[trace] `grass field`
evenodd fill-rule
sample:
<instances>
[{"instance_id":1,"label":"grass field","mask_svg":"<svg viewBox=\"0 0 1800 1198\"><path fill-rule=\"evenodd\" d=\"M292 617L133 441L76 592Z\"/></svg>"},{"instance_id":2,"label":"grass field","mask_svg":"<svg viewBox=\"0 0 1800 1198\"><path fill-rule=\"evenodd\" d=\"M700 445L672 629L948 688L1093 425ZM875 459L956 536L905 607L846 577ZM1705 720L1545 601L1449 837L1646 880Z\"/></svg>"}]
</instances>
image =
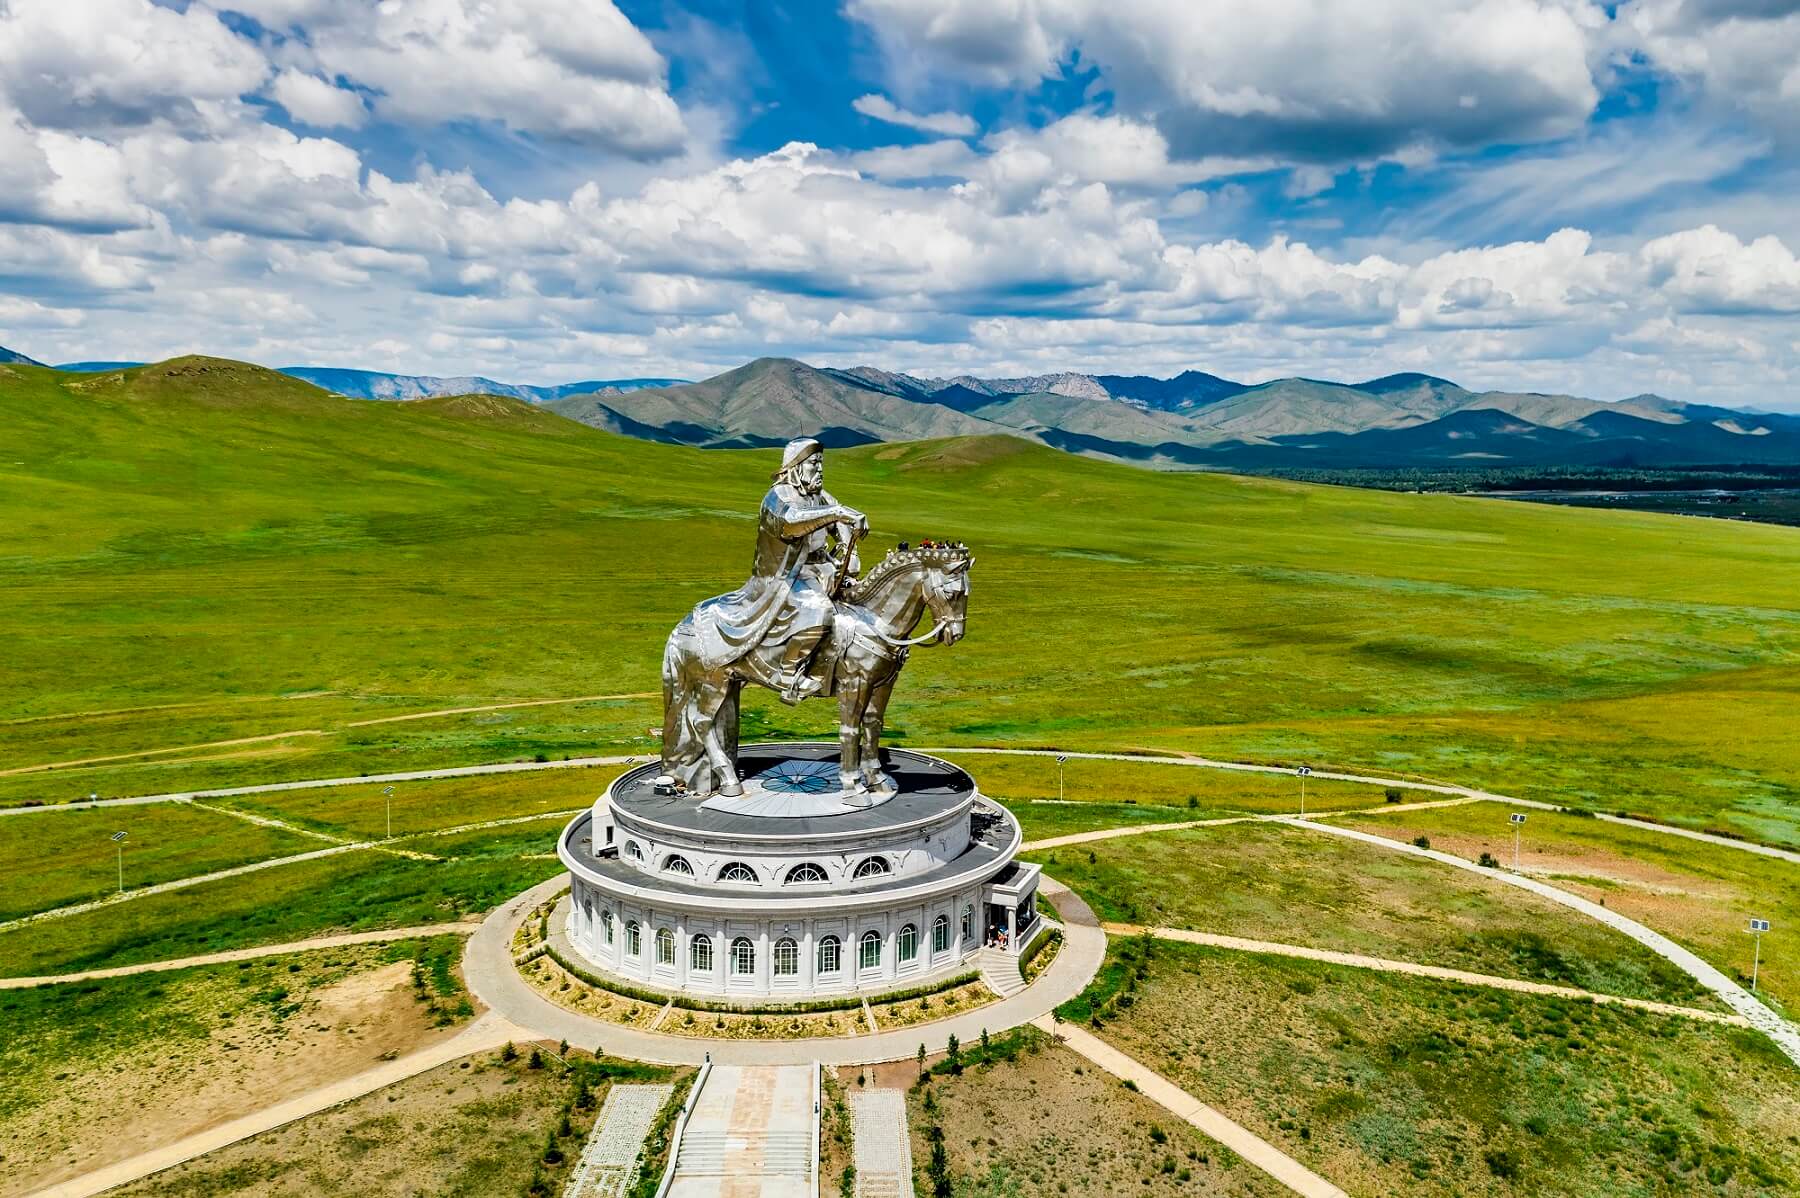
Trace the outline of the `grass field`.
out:
<instances>
[{"instance_id":1,"label":"grass field","mask_svg":"<svg viewBox=\"0 0 1800 1198\"><path fill-rule=\"evenodd\" d=\"M1759 991L1791 1010L1800 1009L1800 955L1792 950L1791 930L1800 925L1800 868L1786 861L1589 818L1533 810L1520 836L1522 868L1672 936L1747 986L1751 980L1751 938L1745 933L1749 917L1769 918L1783 934L1764 937ZM1476 860L1486 851L1510 867L1513 859L1513 838L1507 806L1484 803L1465 807L1348 818L1350 826L1407 841L1426 834L1436 849Z\"/></svg>"},{"instance_id":2,"label":"grass field","mask_svg":"<svg viewBox=\"0 0 1800 1198\"><path fill-rule=\"evenodd\" d=\"M1293 776L1148 762L1070 758L1062 768L1064 777L1059 796L1057 763L1050 757L952 753L945 755L975 775L984 794L1006 801L1021 799L1058 799L1067 802L1187 809L1191 804L1214 814L1296 813L1300 805L1300 781ZM1387 800L1382 787L1310 777L1306 785L1306 804L1309 811L1381 807ZM1402 802L1440 797L1422 792L1401 791Z\"/></svg>"},{"instance_id":3,"label":"grass field","mask_svg":"<svg viewBox=\"0 0 1800 1198\"><path fill-rule=\"evenodd\" d=\"M1438 1196L1665 1195L1783 1196L1800 1188L1800 1095L1791 1064L1756 1034L1676 1017L1192 946L1158 944L1144 976L1099 1034L1354 1194Z\"/></svg>"},{"instance_id":4,"label":"grass field","mask_svg":"<svg viewBox=\"0 0 1800 1198\"><path fill-rule=\"evenodd\" d=\"M1619 995L1676 1002L1700 1002L1704 993L1688 976L1626 937L1542 899L1437 863L1282 825L1261 823L1138 835L1030 855L1087 900L1102 920L1175 927L1557 983Z\"/></svg>"},{"instance_id":5,"label":"grass field","mask_svg":"<svg viewBox=\"0 0 1800 1198\"><path fill-rule=\"evenodd\" d=\"M125 807L107 811L88 809L0 818L0 921L51 908L103 898L118 891L121 857L110 837L124 830L123 873L127 890L257 861L325 848L327 842L186 805L168 803Z\"/></svg>"},{"instance_id":6,"label":"grass field","mask_svg":"<svg viewBox=\"0 0 1800 1198\"><path fill-rule=\"evenodd\" d=\"M351 947L165 973L0 993L0 1066L8 1080L0 1090L0 1158L4 1158L3 1192L16 1193L132 1155L144 1144L165 1142L264 1103L283 1088L319 1085L371 1066L384 1052L409 1050L442 1033L469 1011L455 968L461 938L439 937L423 941Z\"/></svg>"},{"instance_id":7,"label":"grass field","mask_svg":"<svg viewBox=\"0 0 1800 1198\"><path fill-rule=\"evenodd\" d=\"M650 746L661 639L692 602L738 584L773 454L704 452L617 439L529 409L436 401L391 405L338 400L252 367L190 359L120 374L74 376L10 366L0 378L0 629L11 648L0 722L0 803L71 798ZM834 450L829 486L872 516L875 550L900 538L959 536L978 553L967 641L916 653L889 715L893 742L1149 749L1391 771L1724 828L1773 842L1800 843L1800 592L1800 531L1766 526L1309 486L1276 480L1157 474L1078 459L1005 439ZM745 736L819 733L832 717L816 705L791 712L759 693L746 707ZM548 699L589 700L392 722L393 715Z\"/></svg>"}]
</instances>

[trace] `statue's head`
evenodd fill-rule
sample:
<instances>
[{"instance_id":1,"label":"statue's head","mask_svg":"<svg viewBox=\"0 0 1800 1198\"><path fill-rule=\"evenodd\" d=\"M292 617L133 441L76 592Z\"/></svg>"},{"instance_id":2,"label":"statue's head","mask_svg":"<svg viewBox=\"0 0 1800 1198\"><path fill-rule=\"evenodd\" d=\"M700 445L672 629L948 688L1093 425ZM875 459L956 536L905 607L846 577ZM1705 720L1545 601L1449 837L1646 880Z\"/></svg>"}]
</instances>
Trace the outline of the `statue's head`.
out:
<instances>
[{"instance_id":1,"label":"statue's head","mask_svg":"<svg viewBox=\"0 0 1800 1198\"><path fill-rule=\"evenodd\" d=\"M774 482L793 486L805 493L816 493L823 488L823 450L820 442L812 438L799 438L789 442L784 451L781 469L773 476Z\"/></svg>"}]
</instances>

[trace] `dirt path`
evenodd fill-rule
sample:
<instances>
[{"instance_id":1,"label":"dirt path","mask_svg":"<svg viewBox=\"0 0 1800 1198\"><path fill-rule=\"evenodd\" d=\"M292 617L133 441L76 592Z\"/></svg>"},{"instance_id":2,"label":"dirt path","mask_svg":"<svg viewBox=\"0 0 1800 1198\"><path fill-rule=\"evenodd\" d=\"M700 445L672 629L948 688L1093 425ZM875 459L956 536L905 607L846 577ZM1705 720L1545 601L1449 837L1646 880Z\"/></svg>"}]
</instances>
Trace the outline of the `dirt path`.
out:
<instances>
[{"instance_id":1,"label":"dirt path","mask_svg":"<svg viewBox=\"0 0 1800 1198\"><path fill-rule=\"evenodd\" d=\"M1541 881L1500 868L1485 867L1454 855L1399 842L1379 835L1310 820L1292 819L1284 821L1297 828L1305 828L1367 843L1384 849L1419 856L1535 893L1589 917L1632 938L1688 974L1746 1020L1756 1030L1766 1034L1795 1065L1800 1065L1800 1030L1780 1016L1720 970L1666 936L1608 908Z\"/></svg>"},{"instance_id":2,"label":"dirt path","mask_svg":"<svg viewBox=\"0 0 1800 1198\"><path fill-rule=\"evenodd\" d=\"M1139 1091L1208 1136L1228 1148L1294 1192L1309 1198L1348 1198L1345 1192L1246 1128L1191 1095L1167 1079L1076 1025L1055 1023L1048 1015L1033 1020L1033 1024L1111 1075L1132 1082Z\"/></svg>"},{"instance_id":3,"label":"dirt path","mask_svg":"<svg viewBox=\"0 0 1800 1198\"><path fill-rule=\"evenodd\" d=\"M1404 974L1525 993L1572 998L1630 1007L1651 1012L1737 1026L1751 1026L1744 1016L1589 991L1577 988L1316 948L1185 930L1105 922L1102 926L1110 934L1129 936L1147 934L1155 938L1247 952L1292 957L1352 967Z\"/></svg>"},{"instance_id":4,"label":"dirt path","mask_svg":"<svg viewBox=\"0 0 1800 1198\"><path fill-rule=\"evenodd\" d=\"M153 1174L218 1149L354 1099L465 1056L493 1050L510 1041L525 1041L529 1036L491 1012L447 1040L334 1083L290 1097L278 1103L90 1173L37 1191L32 1198L85 1198Z\"/></svg>"},{"instance_id":5,"label":"dirt path","mask_svg":"<svg viewBox=\"0 0 1800 1198\"><path fill-rule=\"evenodd\" d=\"M348 722L342 727L354 728L440 717L444 716L523 708L615 700L661 698L661 692L636 692L627 693L521 701L420 712Z\"/></svg>"},{"instance_id":6,"label":"dirt path","mask_svg":"<svg viewBox=\"0 0 1800 1198\"><path fill-rule=\"evenodd\" d=\"M338 947L416 939L448 934L469 935L479 926L479 921L461 921L402 928L330 935L292 942L225 951L216 953L66 974L0 978L0 990L33 988L40 985L59 984L167 971Z\"/></svg>"}]
</instances>

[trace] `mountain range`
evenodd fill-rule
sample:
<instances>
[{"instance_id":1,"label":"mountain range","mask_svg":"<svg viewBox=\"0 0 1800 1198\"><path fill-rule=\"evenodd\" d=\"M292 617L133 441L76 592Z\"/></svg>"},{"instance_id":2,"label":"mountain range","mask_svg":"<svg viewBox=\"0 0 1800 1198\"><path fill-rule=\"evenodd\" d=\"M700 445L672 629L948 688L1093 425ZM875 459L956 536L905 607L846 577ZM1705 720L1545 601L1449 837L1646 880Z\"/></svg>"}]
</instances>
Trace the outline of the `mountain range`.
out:
<instances>
[{"instance_id":1,"label":"mountain range","mask_svg":"<svg viewBox=\"0 0 1800 1198\"><path fill-rule=\"evenodd\" d=\"M1069 452L1156 467L1279 470L1800 466L1800 416L1685 403L1647 394L1613 402L1560 394L1469 390L1449 380L1421 373L1394 374L1352 384L1296 377L1250 385L1192 369L1170 378L1069 372L1010 378L916 376L868 367L821 368L788 358L763 358L698 383L658 378L592 380L545 386L510 384L477 376L441 377L322 367L283 367L280 372L350 398L399 400L486 393L518 399L586 424L645 439L713 448L765 447L808 433L832 447L998 433L1037 441ZM90 361L57 367L66 370L111 370L134 364ZM0 362L36 363L23 355L0 349Z\"/></svg>"}]
</instances>

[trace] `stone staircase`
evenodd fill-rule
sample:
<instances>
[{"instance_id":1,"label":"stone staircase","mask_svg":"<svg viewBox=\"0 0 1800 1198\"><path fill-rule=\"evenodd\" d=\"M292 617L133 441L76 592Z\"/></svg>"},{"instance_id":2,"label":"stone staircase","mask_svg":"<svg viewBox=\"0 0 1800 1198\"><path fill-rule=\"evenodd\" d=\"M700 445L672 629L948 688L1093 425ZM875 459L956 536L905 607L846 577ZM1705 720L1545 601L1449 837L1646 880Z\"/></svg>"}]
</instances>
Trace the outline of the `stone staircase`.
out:
<instances>
[{"instance_id":1,"label":"stone staircase","mask_svg":"<svg viewBox=\"0 0 1800 1198\"><path fill-rule=\"evenodd\" d=\"M816 1132L813 1111L814 1066L760 1067L715 1065L709 1073L681 1135L668 1198L812 1198Z\"/></svg>"},{"instance_id":2,"label":"stone staircase","mask_svg":"<svg viewBox=\"0 0 1800 1198\"><path fill-rule=\"evenodd\" d=\"M1025 988L1026 983L1020 971L1017 957L1007 950L985 946L977 952L975 959L982 980L990 989L1003 998L1012 996Z\"/></svg>"}]
</instances>

